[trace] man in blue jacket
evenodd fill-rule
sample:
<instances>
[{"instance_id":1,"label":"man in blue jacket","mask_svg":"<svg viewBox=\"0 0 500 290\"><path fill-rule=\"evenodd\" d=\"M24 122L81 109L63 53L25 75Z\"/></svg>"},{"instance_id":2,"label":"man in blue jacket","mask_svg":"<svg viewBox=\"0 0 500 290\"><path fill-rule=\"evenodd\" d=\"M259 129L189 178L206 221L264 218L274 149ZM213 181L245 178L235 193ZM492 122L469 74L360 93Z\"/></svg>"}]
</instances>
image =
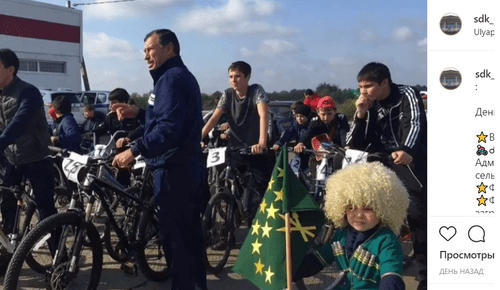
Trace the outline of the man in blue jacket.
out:
<instances>
[{"instance_id":1,"label":"man in blue jacket","mask_svg":"<svg viewBox=\"0 0 500 290\"><path fill-rule=\"evenodd\" d=\"M154 83L154 89L149 98L143 137L136 140L136 145L115 157L113 164L121 168L129 167L135 156L141 154L154 172L154 191L156 200L160 208L161 228L165 249L172 248L172 289L194 290L196 285L200 289L206 289L205 253L200 218L200 196L203 178L205 178L203 154L200 147L202 123L201 106L201 94L197 81L184 64L179 54L180 49L177 38L171 30L161 29L150 32L145 39L144 52Z\"/></svg>"},{"instance_id":2,"label":"man in blue jacket","mask_svg":"<svg viewBox=\"0 0 500 290\"><path fill-rule=\"evenodd\" d=\"M57 212L53 202L54 179L51 161L43 159L51 153L47 146L51 143L43 105L43 99L38 89L32 85L23 81L16 76L19 68L19 60L14 52L9 49L0 49L0 154L4 154L8 161L3 179L3 186L12 186L20 183L23 174L30 180L41 220ZM4 232L8 233L12 232L15 216L16 200L10 192L2 192L1 197L2 224Z\"/></svg>"}]
</instances>

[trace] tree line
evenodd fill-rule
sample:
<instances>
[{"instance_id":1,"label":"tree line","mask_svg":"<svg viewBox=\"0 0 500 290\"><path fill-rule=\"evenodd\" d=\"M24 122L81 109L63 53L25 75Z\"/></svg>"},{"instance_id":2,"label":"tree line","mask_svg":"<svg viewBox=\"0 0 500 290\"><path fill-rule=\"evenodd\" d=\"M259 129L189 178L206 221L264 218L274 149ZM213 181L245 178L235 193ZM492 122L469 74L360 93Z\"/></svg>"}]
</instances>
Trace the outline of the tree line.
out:
<instances>
[{"instance_id":1,"label":"tree line","mask_svg":"<svg viewBox=\"0 0 500 290\"><path fill-rule=\"evenodd\" d=\"M355 102L359 95L359 89L341 89L338 85L334 85L326 83L320 83L314 91L322 97L325 96L331 96L337 104L338 112L345 114L349 117L353 116L355 112ZM293 89L290 91L284 91L268 93L270 101L303 101L305 95L306 89ZM222 94L219 90L210 95L202 92L202 110L208 110L215 109L216 106ZM147 101L150 93L148 93L141 95L137 93L133 93L131 96L135 101L138 106L144 109L147 105ZM413 87L420 91L426 91L427 87L425 86L417 85Z\"/></svg>"}]
</instances>

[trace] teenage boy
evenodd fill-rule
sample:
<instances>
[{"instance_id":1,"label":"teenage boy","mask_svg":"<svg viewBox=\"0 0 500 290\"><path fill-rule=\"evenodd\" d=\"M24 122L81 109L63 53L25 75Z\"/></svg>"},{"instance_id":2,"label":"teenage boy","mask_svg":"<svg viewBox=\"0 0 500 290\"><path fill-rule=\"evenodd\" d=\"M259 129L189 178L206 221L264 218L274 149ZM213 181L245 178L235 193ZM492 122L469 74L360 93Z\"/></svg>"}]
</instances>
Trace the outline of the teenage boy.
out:
<instances>
[{"instance_id":1,"label":"teenage boy","mask_svg":"<svg viewBox=\"0 0 500 290\"><path fill-rule=\"evenodd\" d=\"M427 130L426 115L423 104L418 92L410 86L393 84L389 69L384 64L373 62L364 66L358 74L357 79L361 93L356 103L356 112L353 124L347 138L348 146L354 149L390 154L393 158L396 165L392 168L399 176L409 191L411 201L408 216L408 221L412 234L416 260L420 265L421 269L419 273L419 290L426 289L427 265L427 214L426 210L427 198ZM412 174L407 174L409 170Z\"/></svg>"},{"instance_id":2,"label":"teenage boy","mask_svg":"<svg viewBox=\"0 0 500 290\"><path fill-rule=\"evenodd\" d=\"M227 120L231 131L229 136L228 147L251 147L252 156L248 156L239 154L233 154L230 159L236 166L248 168L252 173L258 185L258 190L263 195L267 186L270 176L272 164L264 153L267 146L268 136L268 97L261 85L257 84L249 85L251 74L251 66L247 63L242 61L238 61L231 64L228 69L229 79L231 88L226 89L220 99L217 107L212 116L205 125L202 130L202 139L208 134L217 123L220 117L225 113L227 114ZM245 207L245 211L250 212L250 205L246 197L243 201Z\"/></svg>"}]
</instances>

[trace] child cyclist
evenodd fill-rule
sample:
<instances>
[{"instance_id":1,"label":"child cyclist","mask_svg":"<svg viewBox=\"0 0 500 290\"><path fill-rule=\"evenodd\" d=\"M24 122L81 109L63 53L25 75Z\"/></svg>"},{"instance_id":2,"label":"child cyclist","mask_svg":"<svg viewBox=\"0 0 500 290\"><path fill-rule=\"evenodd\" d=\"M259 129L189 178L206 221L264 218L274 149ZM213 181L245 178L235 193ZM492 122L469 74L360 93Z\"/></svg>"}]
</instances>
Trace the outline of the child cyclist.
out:
<instances>
[{"instance_id":1,"label":"child cyclist","mask_svg":"<svg viewBox=\"0 0 500 290\"><path fill-rule=\"evenodd\" d=\"M294 151L298 153L302 152L307 148L311 148L311 139L322 134L327 134L331 142L336 145L343 147L346 145L346 135L349 130L349 127L347 119L344 114L338 114L335 101L329 96L325 96L319 100L317 107L318 109L318 117L312 119L305 134L301 137L300 142L294 147Z\"/></svg>"},{"instance_id":2,"label":"child cyclist","mask_svg":"<svg viewBox=\"0 0 500 290\"><path fill-rule=\"evenodd\" d=\"M344 169L337 172L328 179L326 192L325 215L330 218L338 229L330 243L307 255L302 262L294 276L295 280L316 274L328 265L335 262L343 277L333 289L337 290L350 289L374 289L395 290L406 289L402 278L403 270L403 253L397 236L406 216L409 203L409 197L406 189L395 173L380 163L358 163L350 165Z\"/></svg>"}]
</instances>

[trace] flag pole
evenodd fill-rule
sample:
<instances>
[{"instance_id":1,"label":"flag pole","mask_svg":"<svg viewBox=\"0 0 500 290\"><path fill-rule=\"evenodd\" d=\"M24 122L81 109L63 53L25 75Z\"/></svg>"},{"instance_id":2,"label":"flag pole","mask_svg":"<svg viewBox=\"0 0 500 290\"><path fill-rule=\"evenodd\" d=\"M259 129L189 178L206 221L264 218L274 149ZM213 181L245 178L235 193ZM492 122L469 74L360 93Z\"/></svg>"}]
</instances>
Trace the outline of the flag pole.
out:
<instances>
[{"instance_id":1,"label":"flag pole","mask_svg":"<svg viewBox=\"0 0 500 290\"><path fill-rule=\"evenodd\" d=\"M290 212L286 212L285 215L285 228L286 256L286 260L287 282L287 290L292 290L292 258L291 247L290 226Z\"/></svg>"}]
</instances>

